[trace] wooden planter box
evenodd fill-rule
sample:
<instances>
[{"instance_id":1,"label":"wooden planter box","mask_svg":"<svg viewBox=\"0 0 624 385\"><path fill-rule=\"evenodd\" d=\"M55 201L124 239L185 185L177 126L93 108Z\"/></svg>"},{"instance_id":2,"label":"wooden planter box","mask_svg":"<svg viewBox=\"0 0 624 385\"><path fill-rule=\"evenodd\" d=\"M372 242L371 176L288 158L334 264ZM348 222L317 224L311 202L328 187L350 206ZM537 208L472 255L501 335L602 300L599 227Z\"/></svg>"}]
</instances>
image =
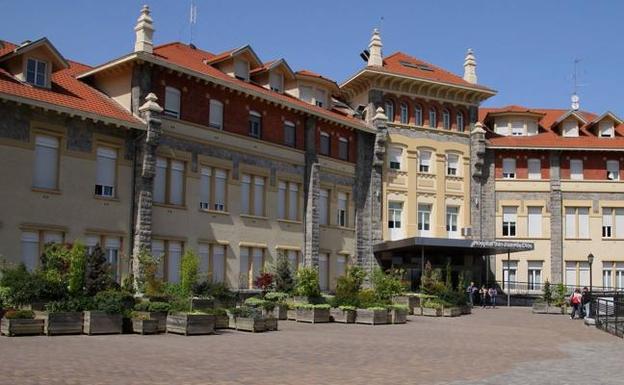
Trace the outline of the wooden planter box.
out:
<instances>
[{"instance_id":1,"label":"wooden planter box","mask_svg":"<svg viewBox=\"0 0 624 385\"><path fill-rule=\"evenodd\" d=\"M386 310L357 309L356 314L357 312L356 319L356 323L363 324L377 325L380 324L388 324L388 311Z\"/></svg>"},{"instance_id":2,"label":"wooden planter box","mask_svg":"<svg viewBox=\"0 0 624 385\"><path fill-rule=\"evenodd\" d=\"M461 313L462 315L466 315L471 314L471 310L472 310L471 306L467 305L461 307Z\"/></svg>"},{"instance_id":3,"label":"wooden planter box","mask_svg":"<svg viewBox=\"0 0 624 385\"><path fill-rule=\"evenodd\" d=\"M157 320L147 319L148 320L138 319L132 319L132 326L133 332L139 334L143 335L148 334L157 334L159 331L159 325Z\"/></svg>"},{"instance_id":4,"label":"wooden planter box","mask_svg":"<svg viewBox=\"0 0 624 385\"><path fill-rule=\"evenodd\" d=\"M334 322L343 323L355 323L356 317L356 310L343 310L339 308L332 308L330 311L330 320Z\"/></svg>"},{"instance_id":5,"label":"wooden planter box","mask_svg":"<svg viewBox=\"0 0 624 385\"><path fill-rule=\"evenodd\" d=\"M398 305L404 305L408 307L409 309L409 313L410 315L414 314L415 309L419 308L420 306L420 297L414 296L402 295L404 296L396 296L392 298L392 303Z\"/></svg>"},{"instance_id":6,"label":"wooden planter box","mask_svg":"<svg viewBox=\"0 0 624 385\"><path fill-rule=\"evenodd\" d=\"M191 309L194 310L201 311L205 311L212 310L214 307L214 299L212 298L198 298L196 297L191 299Z\"/></svg>"},{"instance_id":7,"label":"wooden planter box","mask_svg":"<svg viewBox=\"0 0 624 385\"><path fill-rule=\"evenodd\" d=\"M35 335L39 335L43 334L44 328L44 319L9 319L3 318L0 322L0 334L8 336Z\"/></svg>"},{"instance_id":8,"label":"wooden planter box","mask_svg":"<svg viewBox=\"0 0 624 385\"><path fill-rule=\"evenodd\" d=\"M423 316L438 317L442 316L442 309L426 308L422 308L422 314Z\"/></svg>"},{"instance_id":9,"label":"wooden planter box","mask_svg":"<svg viewBox=\"0 0 624 385\"><path fill-rule=\"evenodd\" d=\"M462 309L459 307L444 307L442 312L444 317L456 317L461 315L462 313Z\"/></svg>"},{"instance_id":10,"label":"wooden planter box","mask_svg":"<svg viewBox=\"0 0 624 385\"><path fill-rule=\"evenodd\" d=\"M544 303L534 303L532 306L532 312L535 314L556 314L560 315L563 314L567 314L567 306L559 306L551 305Z\"/></svg>"},{"instance_id":11,"label":"wooden planter box","mask_svg":"<svg viewBox=\"0 0 624 385\"><path fill-rule=\"evenodd\" d=\"M44 320L44 334L49 336L54 335L82 334L83 330L83 312L59 312L53 313L41 312L36 317Z\"/></svg>"},{"instance_id":12,"label":"wooden planter box","mask_svg":"<svg viewBox=\"0 0 624 385\"><path fill-rule=\"evenodd\" d=\"M417 307L413 309L413 315L418 316L423 316L423 308L421 307Z\"/></svg>"},{"instance_id":13,"label":"wooden planter box","mask_svg":"<svg viewBox=\"0 0 624 385\"><path fill-rule=\"evenodd\" d=\"M230 317L226 315L216 315L215 318L215 329L225 329L229 328Z\"/></svg>"},{"instance_id":14,"label":"wooden planter box","mask_svg":"<svg viewBox=\"0 0 624 385\"><path fill-rule=\"evenodd\" d=\"M167 323L166 325L167 333L172 333L186 335L197 335L210 334L214 333L215 327L215 315L198 314L176 313L178 314L169 314L167 317Z\"/></svg>"},{"instance_id":15,"label":"wooden planter box","mask_svg":"<svg viewBox=\"0 0 624 385\"><path fill-rule=\"evenodd\" d=\"M389 323L396 324L405 324L407 321L408 310L391 309L388 313L388 317Z\"/></svg>"},{"instance_id":16,"label":"wooden planter box","mask_svg":"<svg viewBox=\"0 0 624 385\"><path fill-rule=\"evenodd\" d=\"M297 310L295 309L288 309L287 312L287 320L296 320L297 318Z\"/></svg>"},{"instance_id":17,"label":"wooden planter box","mask_svg":"<svg viewBox=\"0 0 624 385\"><path fill-rule=\"evenodd\" d=\"M88 335L99 334L121 334L122 330L123 322L121 314L109 314L105 312L97 311L84 311L83 333Z\"/></svg>"},{"instance_id":18,"label":"wooden planter box","mask_svg":"<svg viewBox=\"0 0 624 385\"><path fill-rule=\"evenodd\" d=\"M164 311L160 311L158 312L137 312L137 314L142 315L148 317L148 319L152 320L156 320L158 323L158 333L162 333L166 332L167 318L168 312Z\"/></svg>"},{"instance_id":19,"label":"wooden planter box","mask_svg":"<svg viewBox=\"0 0 624 385\"><path fill-rule=\"evenodd\" d=\"M266 317L265 320L265 327L267 331L277 331L278 329L278 319L274 317L270 316L272 317Z\"/></svg>"},{"instance_id":20,"label":"wooden planter box","mask_svg":"<svg viewBox=\"0 0 624 385\"><path fill-rule=\"evenodd\" d=\"M319 309L315 308L311 309L304 309L300 308L296 310L296 322L321 323L328 323L330 315L330 309Z\"/></svg>"},{"instance_id":21,"label":"wooden planter box","mask_svg":"<svg viewBox=\"0 0 624 385\"><path fill-rule=\"evenodd\" d=\"M235 326L236 330L242 331L257 332L263 332L268 329L266 329L266 324L265 319L260 318L246 317L235 317Z\"/></svg>"},{"instance_id":22,"label":"wooden planter box","mask_svg":"<svg viewBox=\"0 0 624 385\"><path fill-rule=\"evenodd\" d=\"M276 305L273 310L269 311L263 309L261 314L265 317L273 317L278 319L279 320L287 320L288 318L287 314L288 308L284 305Z\"/></svg>"}]
</instances>

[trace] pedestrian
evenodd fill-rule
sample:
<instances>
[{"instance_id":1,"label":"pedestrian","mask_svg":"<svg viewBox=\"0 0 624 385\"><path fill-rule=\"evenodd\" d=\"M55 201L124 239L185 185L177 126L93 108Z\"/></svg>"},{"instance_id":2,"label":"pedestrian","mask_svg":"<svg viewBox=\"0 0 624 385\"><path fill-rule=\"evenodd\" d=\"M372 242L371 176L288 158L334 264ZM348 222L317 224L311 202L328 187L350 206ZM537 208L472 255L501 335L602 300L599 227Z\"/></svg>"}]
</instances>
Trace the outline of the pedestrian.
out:
<instances>
[{"instance_id":1,"label":"pedestrian","mask_svg":"<svg viewBox=\"0 0 624 385\"><path fill-rule=\"evenodd\" d=\"M580 291L577 287L573 293L570 297L570 303L572 307L572 311L570 317L570 319L574 319L576 314L578 313L580 319L581 317L581 309L580 311L581 306L582 296Z\"/></svg>"},{"instance_id":2,"label":"pedestrian","mask_svg":"<svg viewBox=\"0 0 624 385\"><path fill-rule=\"evenodd\" d=\"M474 285L472 289L472 293L471 294L473 298L473 301L475 304L478 300L479 293L479 289L478 286Z\"/></svg>"},{"instance_id":3,"label":"pedestrian","mask_svg":"<svg viewBox=\"0 0 624 385\"><path fill-rule=\"evenodd\" d=\"M582 291L581 302L582 307L581 309L583 318L588 317L586 318L591 318L590 309L591 311L590 305L591 307L591 296L588 288L584 287Z\"/></svg>"},{"instance_id":4,"label":"pedestrian","mask_svg":"<svg viewBox=\"0 0 624 385\"><path fill-rule=\"evenodd\" d=\"M473 283L472 281L466 290L467 293L469 298L469 303L472 308L474 305L474 293L473 289L475 289L474 281Z\"/></svg>"},{"instance_id":5,"label":"pedestrian","mask_svg":"<svg viewBox=\"0 0 624 385\"><path fill-rule=\"evenodd\" d=\"M487 299L488 291L485 286L483 284L479 292L482 308L486 308L487 306Z\"/></svg>"},{"instance_id":6,"label":"pedestrian","mask_svg":"<svg viewBox=\"0 0 624 385\"><path fill-rule=\"evenodd\" d=\"M497 307L496 306L497 289L496 290L495 286L492 286L488 291L488 295L490 299L490 303L493 308Z\"/></svg>"}]
</instances>

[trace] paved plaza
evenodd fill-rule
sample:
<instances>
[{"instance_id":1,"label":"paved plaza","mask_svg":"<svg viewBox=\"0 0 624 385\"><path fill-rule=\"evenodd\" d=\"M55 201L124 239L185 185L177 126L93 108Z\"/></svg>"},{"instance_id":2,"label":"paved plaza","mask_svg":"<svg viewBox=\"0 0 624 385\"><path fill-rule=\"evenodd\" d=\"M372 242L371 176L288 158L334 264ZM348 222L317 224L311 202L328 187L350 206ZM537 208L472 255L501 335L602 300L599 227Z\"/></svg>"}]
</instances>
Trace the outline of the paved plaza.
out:
<instances>
[{"instance_id":1,"label":"paved plaza","mask_svg":"<svg viewBox=\"0 0 624 385\"><path fill-rule=\"evenodd\" d=\"M291 321L280 322L280 332L252 334L225 330L221 335L190 337L172 335L144 336L132 335L98 336L18 337L0 339L0 384L160 384L164 385L181 384L423 384L448 385L550 384L624 384L624 341L564 316L531 314L528 308L476 309L473 315L456 318L438 318L410 317L409 324L378 326L329 324L302 324Z\"/></svg>"}]
</instances>

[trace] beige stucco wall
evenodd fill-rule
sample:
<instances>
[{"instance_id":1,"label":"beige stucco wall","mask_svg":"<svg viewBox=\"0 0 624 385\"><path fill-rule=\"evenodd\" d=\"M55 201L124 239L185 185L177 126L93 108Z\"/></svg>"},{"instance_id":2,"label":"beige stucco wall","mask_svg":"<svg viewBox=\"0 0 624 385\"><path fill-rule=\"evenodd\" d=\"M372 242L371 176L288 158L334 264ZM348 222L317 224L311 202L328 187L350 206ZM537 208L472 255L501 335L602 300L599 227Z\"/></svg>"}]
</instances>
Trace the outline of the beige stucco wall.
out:
<instances>
[{"instance_id":1,"label":"beige stucco wall","mask_svg":"<svg viewBox=\"0 0 624 385\"><path fill-rule=\"evenodd\" d=\"M132 67L123 67L114 72L106 73L106 76L95 76L95 86L125 108L126 110L131 111L131 85Z\"/></svg>"}]
</instances>

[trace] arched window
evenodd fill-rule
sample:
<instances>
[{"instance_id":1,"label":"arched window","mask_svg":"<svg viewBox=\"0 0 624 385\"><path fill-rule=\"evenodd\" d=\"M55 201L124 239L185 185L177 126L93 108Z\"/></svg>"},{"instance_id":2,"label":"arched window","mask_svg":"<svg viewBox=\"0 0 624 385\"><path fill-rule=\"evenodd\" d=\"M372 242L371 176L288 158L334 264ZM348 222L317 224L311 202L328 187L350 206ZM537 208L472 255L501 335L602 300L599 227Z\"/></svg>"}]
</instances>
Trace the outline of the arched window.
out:
<instances>
[{"instance_id":1,"label":"arched window","mask_svg":"<svg viewBox=\"0 0 624 385\"><path fill-rule=\"evenodd\" d=\"M459 112L457 112L456 118L456 122L457 130L460 132L464 132L465 127L464 126L464 117L463 113Z\"/></svg>"},{"instance_id":2,"label":"arched window","mask_svg":"<svg viewBox=\"0 0 624 385\"><path fill-rule=\"evenodd\" d=\"M448 110L446 109L444 109L443 114L443 128L449 130L450 130L451 126L450 118L450 114Z\"/></svg>"},{"instance_id":3,"label":"arched window","mask_svg":"<svg viewBox=\"0 0 624 385\"><path fill-rule=\"evenodd\" d=\"M419 105L415 105L414 109L415 113L415 125L418 126L423 126L423 122L422 107Z\"/></svg>"},{"instance_id":4,"label":"arched window","mask_svg":"<svg viewBox=\"0 0 624 385\"><path fill-rule=\"evenodd\" d=\"M405 103L401 103L400 108L400 122L403 124L408 124L409 122L409 112L408 105Z\"/></svg>"},{"instance_id":5,"label":"arched window","mask_svg":"<svg viewBox=\"0 0 624 385\"><path fill-rule=\"evenodd\" d=\"M431 107L429 111L429 127L434 128L438 127L437 126L437 114L435 108Z\"/></svg>"},{"instance_id":6,"label":"arched window","mask_svg":"<svg viewBox=\"0 0 624 385\"><path fill-rule=\"evenodd\" d=\"M394 103L390 100L386 100L385 103L385 110L386 116L387 116L389 121L393 122L394 120Z\"/></svg>"}]
</instances>

